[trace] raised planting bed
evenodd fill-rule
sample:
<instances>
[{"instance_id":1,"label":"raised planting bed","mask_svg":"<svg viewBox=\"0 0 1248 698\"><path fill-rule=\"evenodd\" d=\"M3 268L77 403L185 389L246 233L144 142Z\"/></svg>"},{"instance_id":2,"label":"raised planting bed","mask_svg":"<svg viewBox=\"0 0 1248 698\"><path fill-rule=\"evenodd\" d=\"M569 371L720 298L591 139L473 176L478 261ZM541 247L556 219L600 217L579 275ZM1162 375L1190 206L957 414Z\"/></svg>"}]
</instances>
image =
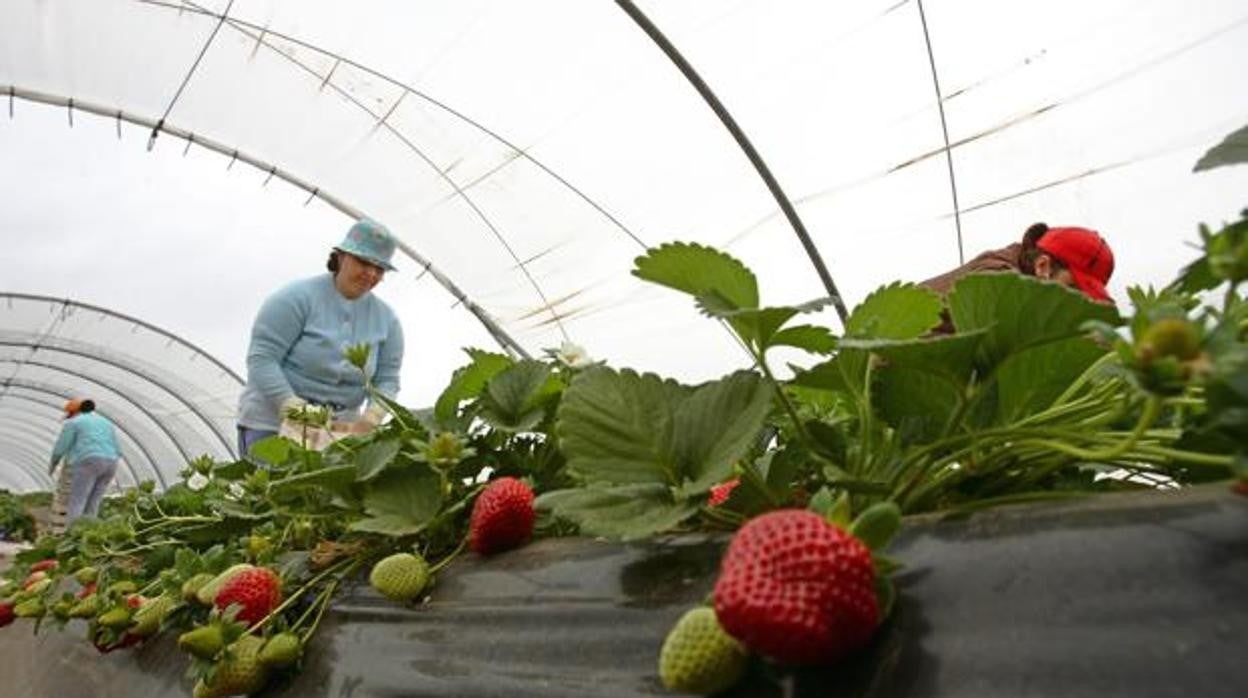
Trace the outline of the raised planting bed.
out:
<instances>
[{"instance_id":1,"label":"raised planting bed","mask_svg":"<svg viewBox=\"0 0 1248 698\"><path fill-rule=\"evenodd\" d=\"M1219 484L1172 492L1107 495L1065 504L1042 504L996 509L954 522L927 517L912 518L887 552L907 565L895 576L900 594L894 614L869 648L832 668L790 674L777 682L760 662L729 695L748 696L1168 697L1243 695L1242 655L1248 624L1248 499ZM265 695L310 697L473 696L604 696L663 695L655 664L662 639L680 615L705 597L713 583L727 535L693 535L625 545L582 538L548 539L493 558L463 557L444 569L424 605L407 610L383 599L362 581L342 593L307 651L304 670L289 684L271 687ZM189 694L185 658L165 636L131 650L99 655L81 637L84 625L77 620L64 632L9 628L0 634L0 661L5 697L159 697Z\"/></svg>"}]
</instances>

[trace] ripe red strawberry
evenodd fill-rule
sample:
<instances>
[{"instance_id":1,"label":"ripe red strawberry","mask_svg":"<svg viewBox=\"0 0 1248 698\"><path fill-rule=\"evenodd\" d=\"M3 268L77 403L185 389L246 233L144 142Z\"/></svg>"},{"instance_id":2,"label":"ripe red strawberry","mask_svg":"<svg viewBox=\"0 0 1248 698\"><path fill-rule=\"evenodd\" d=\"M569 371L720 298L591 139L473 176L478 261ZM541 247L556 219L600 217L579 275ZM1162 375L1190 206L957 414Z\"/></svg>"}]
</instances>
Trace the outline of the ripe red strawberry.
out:
<instances>
[{"instance_id":1,"label":"ripe red strawberry","mask_svg":"<svg viewBox=\"0 0 1248 698\"><path fill-rule=\"evenodd\" d=\"M513 548L523 543L532 535L535 517L533 492L528 485L512 477L503 477L490 482L477 498L472 513L470 523L470 547L479 554L487 555Z\"/></svg>"},{"instance_id":2,"label":"ripe red strawberry","mask_svg":"<svg viewBox=\"0 0 1248 698\"><path fill-rule=\"evenodd\" d=\"M708 506L713 507L719 506L727 502L732 492L740 483L739 478L734 478L728 481L711 487L708 502Z\"/></svg>"},{"instance_id":3,"label":"ripe red strawberry","mask_svg":"<svg viewBox=\"0 0 1248 698\"><path fill-rule=\"evenodd\" d=\"M251 626L265 617L281 603L281 584L279 576L268 568L255 567L238 572L223 585L217 594L214 602L216 607L224 611L234 603L242 607L234 618Z\"/></svg>"},{"instance_id":4,"label":"ripe red strawberry","mask_svg":"<svg viewBox=\"0 0 1248 698\"><path fill-rule=\"evenodd\" d=\"M14 607L14 603L0 603L0 627L4 627L14 622L15 618Z\"/></svg>"},{"instance_id":5,"label":"ripe red strawberry","mask_svg":"<svg viewBox=\"0 0 1248 698\"><path fill-rule=\"evenodd\" d=\"M751 519L733 538L723 560L714 593L716 615L725 630L755 652L787 664L811 664L831 661L867 643L879 622L879 608L874 586L875 573L867 546L811 511L790 509L772 512Z\"/></svg>"},{"instance_id":6,"label":"ripe red strawberry","mask_svg":"<svg viewBox=\"0 0 1248 698\"><path fill-rule=\"evenodd\" d=\"M55 569L58 565L58 561L55 559L46 559L35 563L31 566L30 571L33 572L47 571Z\"/></svg>"},{"instance_id":7,"label":"ripe red strawberry","mask_svg":"<svg viewBox=\"0 0 1248 698\"><path fill-rule=\"evenodd\" d=\"M80 600L92 595L96 593L97 587L96 582L92 582L80 588L75 597Z\"/></svg>"}]
</instances>

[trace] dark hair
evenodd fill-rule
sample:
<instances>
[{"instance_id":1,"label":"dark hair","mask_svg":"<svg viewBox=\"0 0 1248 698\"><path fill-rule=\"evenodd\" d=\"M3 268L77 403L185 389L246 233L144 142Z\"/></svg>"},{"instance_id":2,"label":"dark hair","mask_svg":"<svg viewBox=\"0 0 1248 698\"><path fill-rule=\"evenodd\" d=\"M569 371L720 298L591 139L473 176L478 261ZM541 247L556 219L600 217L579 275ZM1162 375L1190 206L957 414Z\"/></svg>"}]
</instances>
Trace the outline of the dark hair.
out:
<instances>
[{"instance_id":1,"label":"dark hair","mask_svg":"<svg viewBox=\"0 0 1248 698\"><path fill-rule=\"evenodd\" d=\"M1050 230L1046 223L1034 223L1025 231L1022 242L1022 248L1019 259L1019 268L1025 274L1031 276L1035 275L1035 262L1040 254L1044 254L1038 247L1038 241Z\"/></svg>"},{"instance_id":2,"label":"dark hair","mask_svg":"<svg viewBox=\"0 0 1248 698\"><path fill-rule=\"evenodd\" d=\"M83 400L79 409L79 413L87 413L91 412L95 410L95 404L91 399Z\"/></svg>"},{"instance_id":3,"label":"dark hair","mask_svg":"<svg viewBox=\"0 0 1248 698\"><path fill-rule=\"evenodd\" d=\"M337 249L331 251L326 266L328 271L335 274L339 271L340 265L339 259L340 253Z\"/></svg>"}]
</instances>

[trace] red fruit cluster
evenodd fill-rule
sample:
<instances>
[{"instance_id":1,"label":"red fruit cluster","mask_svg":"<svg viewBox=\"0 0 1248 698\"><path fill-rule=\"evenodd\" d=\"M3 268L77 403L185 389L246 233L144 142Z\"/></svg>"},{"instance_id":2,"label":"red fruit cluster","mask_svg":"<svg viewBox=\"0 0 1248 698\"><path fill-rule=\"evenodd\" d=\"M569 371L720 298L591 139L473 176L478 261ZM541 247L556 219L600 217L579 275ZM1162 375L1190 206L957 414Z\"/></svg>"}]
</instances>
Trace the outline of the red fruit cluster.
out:
<instances>
[{"instance_id":1,"label":"red fruit cluster","mask_svg":"<svg viewBox=\"0 0 1248 698\"><path fill-rule=\"evenodd\" d=\"M237 605L241 608L234 618L250 626L264 618L280 605L282 599L281 592L281 581L277 574L268 568L256 567L238 572L221 587L215 599L215 606L223 612L232 605Z\"/></svg>"},{"instance_id":2,"label":"red fruit cluster","mask_svg":"<svg viewBox=\"0 0 1248 698\"><path fill-rule=\"evenodd\" d=\"M875 574L869 549L861 542L809 510L782 510L758 516L741 528L729 544L714 591L716 616L725 630L755 652L787 664L809 664L829 662L867 643L879 623L879 606L875 591Z\"/></svg>"},{"instance_id":3,"label":"red fruit cluster","mask_svg":"<svg viewBox=\"0 0 1248 698\"><path fill-rule=\"evenodd\" d=\"M15 618L14 609L14 604L10 603L0 603L0 627L4 627L14 622Z\"/></svg>"},{"instance_id":4,"label":"red fruit cluster","mask_svg":"<svg viewBox=\"0 0 1248 698\"><path fill-rule=\"evenodd\" d=\"M739 486L740 482L739 478L734 478L726 482L711 487L708 502L708 506L715 507L724 504L729 498L733 490Z\"/></svg>"},{"instance_id":5,"label":"red fruit cluster","mask_svg":"<svg viewBox=\"0 0 1248 698\"><path fill-rule=\"evenodd\" d=\"M82 587L75 595L75 598L81 600L97 592L97 585L94 581Z\"/></svg>"},{"instance_id":6,"label":"red fruit cluster","mask_svg":"<svg viewBox=\"0 0 1248 698\"><path fill-rule=\"evenodd\" d=\"M55 569L58 565L57 559L46 559L35 563L31 566L30 571L32 572L47 571Z\"/></svg>"},{"instance_id":7,"label":"red fruit cluster","mask_svg":"<svg viewBox=\"0 0 1248 698\"><path fill-rule=\"evenodd\" d=\"M472 550L483 555L488 555L516 547L528 540L532 535L535 517L533 491L528 485L512 477L502 477L490 482L477 498L471 515L469 537L469 543Z\"/></svg>"}]
</instances>

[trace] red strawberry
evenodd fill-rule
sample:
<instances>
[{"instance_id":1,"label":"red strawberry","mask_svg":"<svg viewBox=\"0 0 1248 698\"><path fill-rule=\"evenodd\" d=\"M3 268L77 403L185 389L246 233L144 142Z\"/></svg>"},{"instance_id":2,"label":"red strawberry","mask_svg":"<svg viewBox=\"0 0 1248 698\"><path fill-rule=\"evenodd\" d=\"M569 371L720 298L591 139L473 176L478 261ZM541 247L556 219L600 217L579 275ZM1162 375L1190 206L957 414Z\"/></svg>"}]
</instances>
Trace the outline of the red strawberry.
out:
<instances>
[{"instance_id":1,"label":"red strawberry","mask_svg":"<svg viewBox=\"0 0 1248 698\"><path fill-rule=\"evenodd\" d=\"M56 559L46 559L41 561L40 561L33 564L30 569L31 572L48 571L54 569L59 565Z\"/></svg>"},{"instance_id":2,"label":"red strawberry","mask_svg":"<svg viewBox=\"0 0 1248 698\"><path fill-rule=\"evenodd\" d=\"M708 503L708 506L713 507L719 506L725 503L729 498L732 492L740 483L739 478L734 478L726 482L711 487Z\"/></svg>"},{"instance_id":3,"label":"red strawberry","mask_svg":"<svg viewBox=\"0 0 1248 698\"><path fill-rule=\"evenodd\" d=\"M282 599L280 578L272 570L262 567L254 567L239 572L229 579L221 588L215 598L215 606L223 611L233 604L239 605L241 609L235 617L239 621L245 622L250 626L261 620L279 606Z\"/></svg>"},{"instance_id":4,"label":"red strawberry","mask_svg":"<svg viewBox=\"0 0 1248 698\"><path fill-rule=\"evenodd\" d=\"M725 555L714 591L716 615L725 630L755 652L787 664L808 664L828 662L867 643L879 622L879 608L874 586L875 574L868 547L812 511L791 509L772 512L754 518L737 532Z\"/></svg>"},{"instance_id":5,"label":"red strawberry","mask_svg":"<svg viewBox=\"0 0 1248 698\"><path fill-rule=\"evenodd\" d=\"M10 603L0 603L0 627L6 626L15 621L14 604Z\"/></svg>"},{"instance_id":6,"label":"red strawberry","mask_svg":"<svg viewBox=\"0 0 1248 698\"><path fill-rule=\"evenodd\" d=\"M479 554L487 555L513 548L523 543L532 535L535 517L533 492L528 485L512 477L504 477L491 481L477 498L472 512L470 524L470 547Z\"/></svg>"},{"instance_id":7,"label":"red strawberry","mask_svg":"<svg viewBox=\"0 0 1248 698\"><path fill-rule=\"evenodd\" d=\"M94 581L82 587L77 593L76 598L80 600L89 596L96 593L98 587Z\"/></svg>"}]
</instances>

